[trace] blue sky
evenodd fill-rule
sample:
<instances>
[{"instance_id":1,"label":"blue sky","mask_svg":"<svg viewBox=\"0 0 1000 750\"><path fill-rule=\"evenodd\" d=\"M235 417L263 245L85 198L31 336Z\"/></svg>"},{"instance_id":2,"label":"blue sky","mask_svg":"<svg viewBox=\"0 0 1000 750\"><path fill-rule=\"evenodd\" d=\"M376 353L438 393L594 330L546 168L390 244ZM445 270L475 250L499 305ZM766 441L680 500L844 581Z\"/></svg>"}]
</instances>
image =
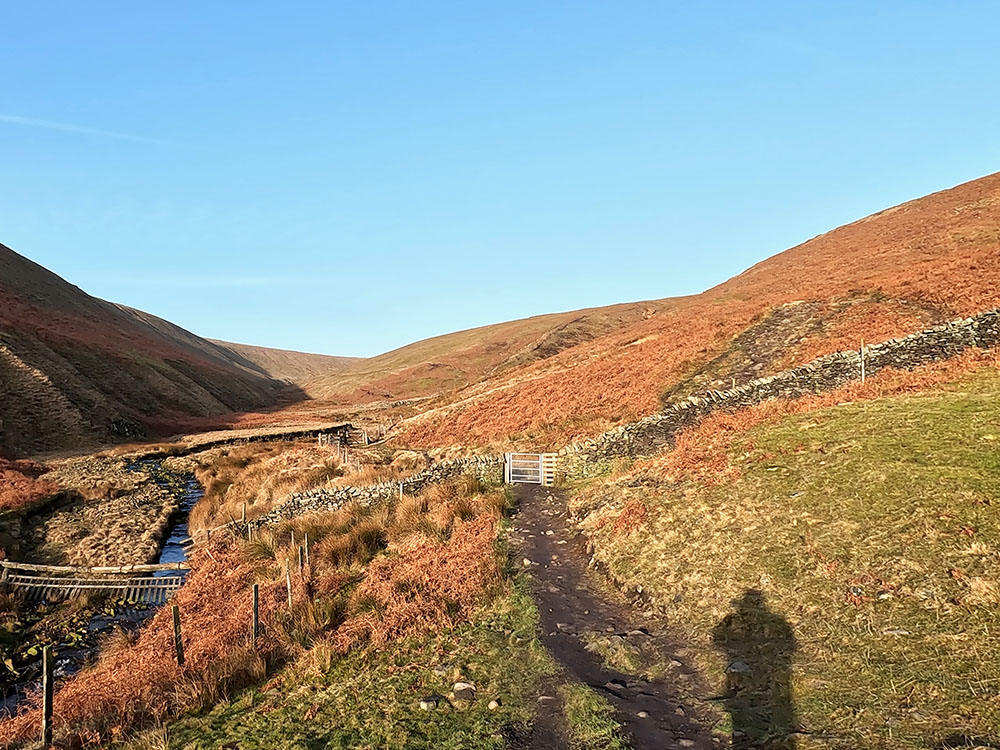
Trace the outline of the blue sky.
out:
<instances>
[{"instance_id":1,"label":"blue sky","mask_svg":"<svg viewBox=\"0 0 1000 750\"><path fill-rule=\"evenodd\" d=\"M698 292L777 252L863 215L1000 169L999 2L764 3L566 2L415 3L19 3L4 7L0 76L0 241L98 296L142 308L208 337L333 354L370 355L431 335L545 312Z\"/></svg>"}]
</instances>

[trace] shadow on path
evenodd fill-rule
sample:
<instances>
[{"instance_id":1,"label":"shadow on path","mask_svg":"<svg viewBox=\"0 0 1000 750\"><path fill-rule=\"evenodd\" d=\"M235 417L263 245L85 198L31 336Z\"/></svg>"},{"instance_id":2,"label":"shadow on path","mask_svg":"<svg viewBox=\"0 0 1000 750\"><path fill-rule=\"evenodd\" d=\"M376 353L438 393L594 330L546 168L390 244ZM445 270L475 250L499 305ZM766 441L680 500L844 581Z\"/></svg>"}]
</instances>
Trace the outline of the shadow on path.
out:
<instances>
[{"instance_id":1,"label":"shadow on path","mask_svg":"<svg viewBox=\"0 0 1000 750\"><path fill-rule=\"evenodd\" d=\"M796 646L791 627L785 618L769 610L764 593L751 589L734 602L735 611L725 617L713 630L713 641L727 656L725 707L732 717L733 748L779 750L795 750L798 728L791 688L791 663Z\"/></svg>"}]
</instances>

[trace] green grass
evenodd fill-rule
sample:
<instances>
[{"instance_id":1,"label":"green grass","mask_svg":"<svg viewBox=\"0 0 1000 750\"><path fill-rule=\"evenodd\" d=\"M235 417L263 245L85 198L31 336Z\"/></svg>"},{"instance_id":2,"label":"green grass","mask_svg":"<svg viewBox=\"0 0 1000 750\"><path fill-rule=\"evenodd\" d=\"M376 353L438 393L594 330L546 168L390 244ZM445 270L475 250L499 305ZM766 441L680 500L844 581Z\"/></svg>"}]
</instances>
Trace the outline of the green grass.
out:
<instances>
[{"instance_id":1,"label":"green grass","mask_svg":"<svg viewBox=\"0 0 1000 750\"><path fill-rule=\"evenodd\" d=\"M483 610L474 623L420 639L412 639L377 649L360 649L340 657L321 645L278 675L279 686L265 692L259 688L246 690L231 702L203 714L185 717L134 741L130 747L216 748L228 741L236 741L240 748L504 748L503 727L529 723L535 714L537 681L552 671L551 662L536 638L537 615L526 593L520 587ZM428 712L419 709L420 699L435 694L447 696L455 679L474 682L478 698L466 707L459 703ZM492 698L500 701L501 707L493 712L487 707ZM437 675L434 668L447 666L447 674Z\"/></svg>"},{"instance_id":2,"label":"green grass","mask_svg":"<svg viewBox=\"0 0 1000 750\"><path fill-rule=\"evenodd\" d=\"M571 748L575 750L627 750L629 746L621 737L619 726L614 717L614 709L610 703L585 685L577 683L563 686L561 693L564 704L564 710Z\"/></svg>"},{"instance_id":3,"label":"green grass","mask_svg":"<svg viewBox=\"0 0 1000 750\"><path fill-rule=\"evenodd\" d=\"M718 704L732 712L732 722L753 738L773 737L776 726L802 727L798 748L928 748L956 734L1000 740L1000 385L995 371L931 393L844 405L793 417L749 431L733 448L731 457L744 474L737 482L713 488L691 484L626 487L609 484L588 497L592 523L631 496L644 499L651 515L645 528L617 539L590 522L599 556L625 585L641 585L691 643L692 654L718 695L740 685L744 698ZM763 603L745 598L742 615L729 617L737 602L751 591L762 591ZM734 661L742 661L751 671L725 672ZM795 713L786 705L789 686Z\"/></svg>"}]
</instances>

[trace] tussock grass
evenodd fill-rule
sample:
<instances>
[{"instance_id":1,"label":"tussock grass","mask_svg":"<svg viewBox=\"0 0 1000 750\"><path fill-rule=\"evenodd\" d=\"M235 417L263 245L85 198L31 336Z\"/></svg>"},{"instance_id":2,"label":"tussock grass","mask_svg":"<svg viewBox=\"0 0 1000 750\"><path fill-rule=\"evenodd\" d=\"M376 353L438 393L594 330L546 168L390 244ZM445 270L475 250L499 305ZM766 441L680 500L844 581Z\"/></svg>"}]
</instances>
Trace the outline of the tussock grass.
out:
<instances>
[{"instance_id":1,"label":"tussock grass","mask_svg":"<svg viewBox=\"0 0 1000 750\"><path fill-rule=\"evenodd\" d=\"M614 718L615 710L611 704L592 689L582 684L571 684L562 687L561 692L564 703L564 709L571 747L575 750L628 750L629 744L621 737L620 729Z\"/></svg>"},{"instance_id":2,"label":"tussock grass","mask_svg":"<svg viewBox=\"0 0 1000 750\"><path fill-rule=\"evenodd\" d=\"M689 472L682 480L609 481L578 492L574 500L600 559L626 588L641 588L689 640L694 658L722 696L743 679L744 695L757 696L741 707L732 703L734 726L757 739L767 736L769 716L786 715L786 728L802 727L798 748L915 748L932 746L957 732L996 739L1000 718L1000 622L997 609L1000 575L1000 374L986 369L935 391L841 405L788 416L727 438L727 461L734 469L732 482L720 482ZM614 533L621 508L640 501L648 514L643 524ZM788 682L795 703L790 712L781 707L782 681Z\"/></svg>"},{"instance_id":3,"label":"tussock grass","mask_svg":"<svg viewBox=\"0 0 1000 750\"><path fill-rule=\"evenodd\" d=\"M469 622L433 632L425 632L375 648L358 648L343 655L329 645L319 644L283 670L267 685L246 690L207 712L185 717L128 744L129 750L157 748L213 749L235 740L241 747L352 747L463 750L469 748L502 750L508 746L504 736L505 728L525 725L534 718L537 680L552 673L553 665L536 637L537 614L527 593L518 585L507 595L479 608ZM477 686L477 700L467 705L445 705L433 712L419 711L418 700L432 694L447 696L456 679L468 680ZM493 698L503 703L498 711L490 711L486 705Z\"/></svg>"},{"instance_id":4,"label":"tussock grass","mask_svg":"<svg viewBox=\"0 0 1000 750\"><path fill-rule=\"evenodd\" d=\"M212 528L241 517L244 503L251 519L266 513L293 493L308 491L319 487L360 486L397 479L407 474L407 462L391 463L374 452L353 451L352 457L365 462L341 464L337 448L302 442L290 443L274 442L244 444L214 449L183 459L185 467L192 471L205 489L205 496L192 511L190 521L192 529Z\"/></svg>"}]
</instances>

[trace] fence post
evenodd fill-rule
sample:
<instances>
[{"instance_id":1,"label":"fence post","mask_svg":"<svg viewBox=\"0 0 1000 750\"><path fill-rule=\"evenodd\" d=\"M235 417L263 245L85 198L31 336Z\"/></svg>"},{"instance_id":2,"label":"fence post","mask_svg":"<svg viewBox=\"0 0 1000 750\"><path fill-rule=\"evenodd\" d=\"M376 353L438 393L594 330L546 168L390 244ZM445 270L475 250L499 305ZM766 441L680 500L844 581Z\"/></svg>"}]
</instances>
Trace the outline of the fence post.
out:
<instances>
[{"instance_id":1,"label":"fence post","mask_svg":"<svg viewBox=\"0 0 1000 750\"><path fill-rule=\"evenodd\" d=\"M302 576L304 571L304 550L303 546L298 546L298 571L300 576Z\"/></svg>"},{"instance_id":2,"label":"fence post","mask_svg":"<svg viewBox=\"0 0 1000 750\"><path fill-rule=\"evenodd\" d=\"M865 355L865 347L864 340L862 337L861 342L860 352L861 366L861 383L865 383L866 378Z\"/></svg>"},{"instance_id":3,"label":"fence post","mask_svg":"<svg viewBox=\"0 0 1000 750\"><path fill-rule=\"evenodd\" d=\"M256 648L260 630L259 627L259 583L254 583L252 587L252 647Z\"/></svg>"},{"instance_id":4,"label":"fence post","mask_svg":"<svg viewBox=\"0 0 1000 750\"><path fill-rule=\"evenodd\" d=\"M245 525L247 521L247 504L245 501L242 506L241 522Z\"/></svg>"},{"instance_id":5,"label":"fence post","mask_svg":"<svg viewBox=\"0 0 1000 750\"><path fill-rule=\"evenodd\" d=\"M174 642L176 659L178 666L184 666L184 656L179 609L178 605L174 604L172 607Z\"/></svg>"},{"instance_id":6,"label":"fence post","mask_svg":"<svg viewBox=\"0 0 1000 750\"><path fill-rule=\"evenodd\" d=\"M304 538L304 544L305 562L306 566L310 564L310 545L308 532L306 532Z\"/></svg>"},{"instance_id":7,"label":"fence post","mask_svg":"<svg viewBox=\"0 0 1000 750\"><path fill-rule=\"evenodd\" d=\"M285 571L288 607L290 611L292 608L292 590L290 573L288 560L286 559Z\"/></svg>"},{"instance_id":8,"label":"fence post","mask_svg":"<svg viewBox=\"0 0 1000 750\"><path fill-rule=\"evenodd\" d=\"M52 650L50 645L45 645L43 649L43 694L41 740L44 750L51 749L53 733L52 726L53 704L53 667Z\"/></svg>"}]
</instances>

